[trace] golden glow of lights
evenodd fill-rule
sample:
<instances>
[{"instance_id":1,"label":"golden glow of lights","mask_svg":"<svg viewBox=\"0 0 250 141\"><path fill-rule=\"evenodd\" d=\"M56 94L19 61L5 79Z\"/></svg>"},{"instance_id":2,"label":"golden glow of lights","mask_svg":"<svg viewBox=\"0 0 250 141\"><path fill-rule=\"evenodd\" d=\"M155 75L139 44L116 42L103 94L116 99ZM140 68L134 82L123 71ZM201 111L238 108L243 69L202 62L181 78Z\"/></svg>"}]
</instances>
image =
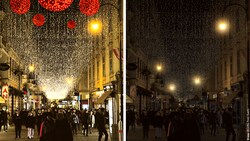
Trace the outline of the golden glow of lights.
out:
<instances>
[{"instance_id":1,"label":"golden glow of lights","mask_svg":"<svg viewBox=\"0 0 250 141\"><path fill-rule=\"evenodd\" d=\"M200 77L195 77L194 79L194 83L197 85L198 85L202 82L201 81Z\"/></svg>"},{"instance_id":2,"label":"golden glow of lights","mask_svg":"<svg viewBox=\"0 0 250 141\"><path fill-rule=\"evenodd\" d=\"M223 19L221 20L219 20L216 25L217 31L220 33L225 33L229 31L229 22L227 20Z\"/></svg>"},{"instance_id":3,"label":"golden glow of lights","mask_svg":"<svg viewBox=\"0 0 250 141\"><path fill-rule=\"evenodd\" d=\"M157 65L156 67L157 71L161 71L162 70L162 66L161 65Z\"/></svg>"},{"instance_id":4,"label":"golden glow of lights","mask_svg":"<svg viewBox=\"0 0 250 141\"><path fill-rule=\"evenodd\" d=\"M30 72L34 72L35 68L35 66L33 65L29 65L29 70Z\"/></svg>"},{"instance_id":5,"label":"golden glow of lights","mask_svg":"<svg viewBox=\"0 0 250 141\"><path fill-rule=\"evenodd\" d=\"M88 31L92 34L97 34L101 33L102 29L102 23L98 20L91 20L88 25Z\"/></svg>"},{"instance_id":6,"label":"golden glow of lights","mask_svg":"<svg viewBox=\"0 0 250 141\"><path fill-rule=\"evenodd\" d=\"M174 84L170 84L169 87L170 92L171 91L175 91L176 90L176 86Z\"/></svg>"},{"instance_id":7,"label":"golden glow of lights","mask_svg":"<svg viewBox=\"0 0 250 141\"><path fill-rule=\"evenodd\" d=\"M71 77L67 78L66 77L66 82L70 85L74 84L73 83L73 78L69 78Z\"/></svg>"}]
</instances>

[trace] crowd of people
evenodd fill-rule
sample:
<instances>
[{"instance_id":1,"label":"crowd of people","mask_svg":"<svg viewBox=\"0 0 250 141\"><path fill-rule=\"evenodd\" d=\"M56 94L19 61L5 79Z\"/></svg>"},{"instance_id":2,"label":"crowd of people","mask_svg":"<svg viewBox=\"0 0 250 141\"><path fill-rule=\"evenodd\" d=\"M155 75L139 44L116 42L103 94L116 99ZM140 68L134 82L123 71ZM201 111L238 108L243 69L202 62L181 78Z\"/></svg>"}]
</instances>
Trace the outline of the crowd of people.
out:
<instances>
[{"instance_id":1,"label":"crowd of people","mask_svg":"<svg viewBox=\"0 0 250 141\"><path fill-rule=\"evenodd\" d=\"M104 108L100 108L96 110L91 111L85 110L80 111L75 109L61 109L55 108L51 109L47 109L29 110L31 111L23 110L20 111L16 110L12 119L15 126L15 133L16 131L15 138L21 138L22 125L25 126L27 130L27 138L30 139L34 138L35 130L36 128L40 141L52 141L56 140L65 141L73 141L73 136L80 133L87 137L88 135L92 133L92 128L98 128L99 134L98 141L100 141L104 133L105 136L105 141L109 140L108 139L108 133L105 126L107 119L106 121L105 113L106 113Z\"/></svg>"},{"instance_id":2,"label":"crowd of people","mask_svg":"<svg viewBox=\"0 0 250 141\"><path fill-rule=\"evenodd\" d=\"M201 135L205 133L205 130L209 130L210 134L215 137L218 132L217 128L225 128L226 132L226 141L228 141L232 134L232 141L235 141L236 137L236 134L233 127L233 123L232 108L227 108L223 110L212 110L210 111L198 108L188 108L182 107L177 109L167 109L155 111L152 109L146 110L142 110L140 115L132 109L127 109L127 135L129 135L129 130L133 130L136 123L139 125L142 125L143 138L149 138L149 127L153 127L155 131L154 135L156 139L166 138L170 141L184 140L201 141Z\"/></svg>"}]
</instances>

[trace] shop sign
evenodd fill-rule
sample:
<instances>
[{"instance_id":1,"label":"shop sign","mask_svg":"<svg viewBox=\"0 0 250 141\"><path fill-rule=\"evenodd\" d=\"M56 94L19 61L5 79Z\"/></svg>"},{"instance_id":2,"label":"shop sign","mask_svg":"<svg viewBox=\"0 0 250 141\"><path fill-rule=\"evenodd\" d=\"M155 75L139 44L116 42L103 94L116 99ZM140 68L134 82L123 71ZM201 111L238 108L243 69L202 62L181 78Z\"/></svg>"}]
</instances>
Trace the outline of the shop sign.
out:
<instances>
[{"instance_id":1,"label":"shop sign","mask_svg":"<svg viewBox=\"0 0 250 141\"><path fill-rule=\"evenodd\" d=\"M8 85L4 85L3 87L2 85L2 96L5 100L8 99L9 92L9 88Z\"/></svg>"}]
</instances>

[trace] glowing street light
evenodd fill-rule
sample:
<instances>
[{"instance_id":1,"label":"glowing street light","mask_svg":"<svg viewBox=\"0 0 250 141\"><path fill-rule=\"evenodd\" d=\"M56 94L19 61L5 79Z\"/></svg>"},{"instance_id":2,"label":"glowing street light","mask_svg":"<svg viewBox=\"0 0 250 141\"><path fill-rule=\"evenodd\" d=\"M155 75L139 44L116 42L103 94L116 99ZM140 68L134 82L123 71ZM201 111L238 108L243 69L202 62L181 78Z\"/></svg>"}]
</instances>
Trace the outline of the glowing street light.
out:
<instances>
[{"instance_id":1,"label":"glowing street light","mask_svg":"<svg viewBox=\"0 0 250 141\"><path fill-rule=\"evenodd\" d=\"M88 25L88 31L93 34L97 34L101 33L102 29L102 24L99 20L95 19L96 20L91 20Z\"/></svg>"},{"instance_id":2,"label":"glowing street light","mask_svg":"<svg viewBox=\"0 0 250 141\"><path fill-rule=\"evenodd\" d=\"M201 81L200 77L195 77L194 80L195 85L199 85L201 82Z\"/></svg>"},{"instance_id":3,"label":"glowing street light","mask_svg":"<svg viewBox=\"0 0 250 141\"><path fill-rule=\"evenodd\" d=\"M229 30L229 22L227 20L223 19L222 19L218 21L216 25L216 30L221 33L227 33Z\"/></svg>"},{"instance_id":4,"label":"glowing street light","mask_svg":"<svg viewBox=\"0 0 250 141\"><path fill-rule=\"evenodd\" d=\"M161 71L162 70L162 66L161 65L157 65L156 67L157 71Z\"/></svg>"},{"instance_id":5,"label":"glowing street light","mask_svg":"<svg viewBox=\"0 0 250 141\"><path fill-rule=\"evenodd\" d=\"M169 90L173 92L174 91L176 90L176 86L174 84L170 84L169 86Z\"/></svg>"}]
</instances>

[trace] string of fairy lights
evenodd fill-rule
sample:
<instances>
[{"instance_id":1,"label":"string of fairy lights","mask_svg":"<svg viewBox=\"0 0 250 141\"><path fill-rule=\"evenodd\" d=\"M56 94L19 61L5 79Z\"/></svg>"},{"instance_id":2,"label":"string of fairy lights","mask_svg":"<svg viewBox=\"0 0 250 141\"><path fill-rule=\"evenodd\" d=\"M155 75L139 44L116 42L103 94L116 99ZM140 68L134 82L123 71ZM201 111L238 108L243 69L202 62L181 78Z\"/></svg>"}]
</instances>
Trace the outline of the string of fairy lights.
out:
<instances>
[{"instance_id":1,"label":"string of fairy lights","mask_svg":"<svg viewBox=\"0 0 250 141\"><path fill-rule=\"evenodd\" d=\"M37 1L32 3L28 12L24 14L17 14L12 10L7 1L4 2L6 16L2 23L4 39L8 42L21 59L25 67L25 72L28 72L28 66L32 63L35 67L35 73L37 77L38 84L42 87L48 99L62 99L66 97L68 93L75 85L77 80L84 70L86 70L91 58L91 55L97 46L96 41L97 37L88 32L88 24L91 19L101 19L103 28L102 36L108 39L108 33L105 28L111 25L108 21L110 20L110 13L113 13L113 10L107 6L106 8L100 8L98 12L90 17L85 15L77 8L79 1L72 1L71 6L67 9L61 12L55 12L42 8ZM32 19L34 15L40 13L45 17L45 22L41 26L37 26ZM69 28L68 20L74 21L74 25ZM116 26L113 30L118 30ZM118 14L115 11L114 14ZM101 39L103 42L105 39Z\"/></svg>"}]
</instances>

